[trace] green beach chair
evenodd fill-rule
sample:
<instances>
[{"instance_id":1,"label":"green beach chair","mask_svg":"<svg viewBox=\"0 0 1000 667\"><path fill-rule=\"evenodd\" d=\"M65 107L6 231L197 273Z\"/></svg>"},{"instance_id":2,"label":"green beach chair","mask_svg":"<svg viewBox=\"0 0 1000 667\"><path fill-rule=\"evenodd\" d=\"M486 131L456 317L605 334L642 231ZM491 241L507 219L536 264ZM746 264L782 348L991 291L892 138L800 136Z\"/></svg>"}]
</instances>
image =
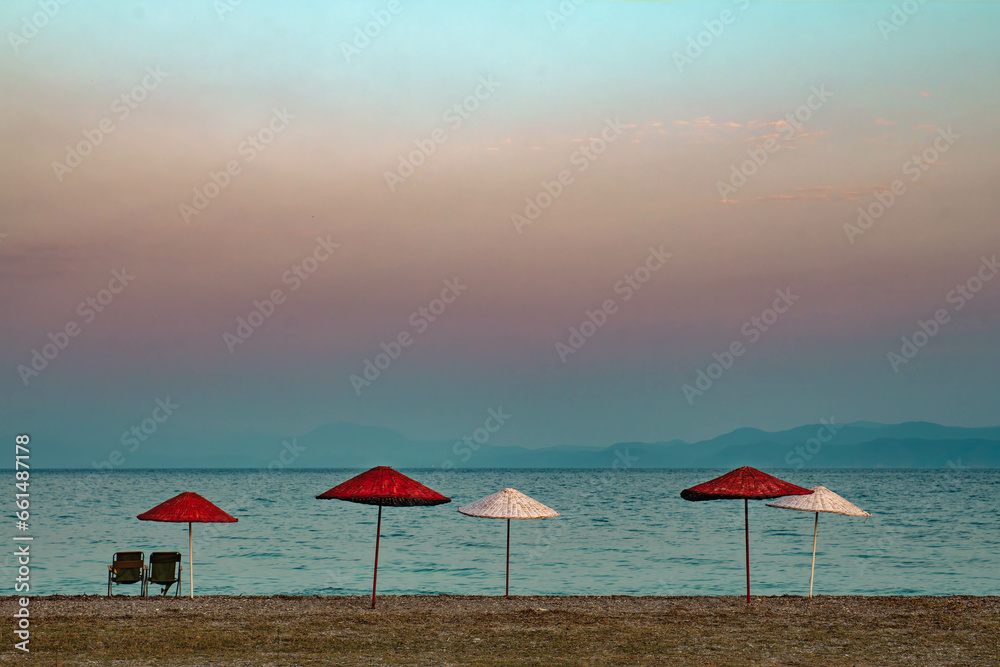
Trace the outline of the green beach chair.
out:
<instances>
[{"instance_id":1,"label":"green beach chair","mask_svg":"<svg viewBox=\"0 0 1000 667\"><path fill-rule=\"evenodd\" d=\"M181 589L181 554L177 552L154 552L150 556L145 585L146 591L147 596L149 584L162 586L161 595L166 595L170 587L176 583L175 596L179 596Z\"/></svg>"},{"instance_id":2,"label":"green beach chair","mask_svg":"<svg viewBox=\"0 0 1000 667\"><path fill-rule=\"evenodd\" d=\"M112 596L112 584L140 584L140 595L144 593L145 583L144 552L116 552L113 557L112 564L108 566L108 596Z\"/></svg>"}]
</instances>

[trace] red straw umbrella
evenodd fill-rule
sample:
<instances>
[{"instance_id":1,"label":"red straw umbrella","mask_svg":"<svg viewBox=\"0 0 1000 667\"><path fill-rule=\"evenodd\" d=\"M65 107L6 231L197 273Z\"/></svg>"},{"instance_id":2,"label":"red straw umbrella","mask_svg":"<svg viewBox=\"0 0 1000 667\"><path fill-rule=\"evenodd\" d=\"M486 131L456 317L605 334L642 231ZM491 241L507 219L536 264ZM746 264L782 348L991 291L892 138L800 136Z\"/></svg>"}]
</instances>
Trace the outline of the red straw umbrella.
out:
<instances>
[{"instance_id":1,"label":"red straw umbrella","mask_svg":"<svg viewBox=\"0 0 1000 667\"><path fill-rule=\"evenodd\" d=\"M383 506L405 507L412 506L429 506L447 503L452 500L440 494L412 479L386 466L377 466L315 497L319 499L336 499L371 505L378 505L379 509L378 516L372 598L372 609L375 605L381 516Z\"/></svg>"},{"instance_id":2,"label":"red straw umbrella","mask_svg":"<svg viewBox=\"0 0 1000 667\"><path fill-rule=\"evenodd\" d=\"M193 571L193 544L192 523L196 522L203 523L237 522L238 520L219 508L208 500L196 493L190 492L184 492L137 516L138 520L152 521L189 523L189 569L190 597L194 598Z\"/></svg>"},{"instance_id":3,"label":"red straw umbrella","mask_svg":"<svg viewBox=\"0 0 1000 667\"><path fill-rule=\"evenodd\" d=\"M748 466L744 466L716 478L682 491L680 497L690 501L700 501L722 499L744 499L745 512L747 604L750 602L749 520L748 515L748 499L758 500L771 499L784 496L812 494L813 491L784 481Z\"/></svg>"}]
</instances>

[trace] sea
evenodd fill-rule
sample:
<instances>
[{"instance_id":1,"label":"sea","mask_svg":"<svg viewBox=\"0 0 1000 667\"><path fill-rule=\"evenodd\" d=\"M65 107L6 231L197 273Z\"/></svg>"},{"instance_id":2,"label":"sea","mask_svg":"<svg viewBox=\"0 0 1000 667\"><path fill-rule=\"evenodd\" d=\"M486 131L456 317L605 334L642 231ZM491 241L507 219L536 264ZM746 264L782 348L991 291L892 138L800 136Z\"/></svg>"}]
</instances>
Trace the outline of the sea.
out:
<instances>
[{"instance_id":1,"label":"sea","mask_svg":"<svg viewBox=\"0 0 1000 667\"><path fill-rule=\"evenodd\" d=\"M444 506L383 508L377 590L382 594L503 595L507 521L461 515L457 507L511 486L561 513L557 518L510 521L510 591L512 595L716 596L745 594L744 502L740 500L684 501L679 491L727 472L721 469L604 469L400 470L453 500ZM201 470L31 471L28 531L18 531L11 516L11 535L31 536L30 595L107 593L107 567L116 551L180 551L184 558L183 593L188 594L188 525L139 521L136 516L181 492L194 490L239 519L238 523L193 525L195 594L238 595L354 595L371 593L378 507L314 497L360 472L356 470ZM968 469L958 465L939 469L829 469L767 470L778 477L807 488L820 483L873 515L869 518L819 514L814 595L1000 595L1000 469ZM749 528L752 594L762 595L808 595L815 513L766 507L765 501L749 501ZM12 546L1 559L4 579L13 588L19 566ZM121 585L115 594L138 595L139 585Z\"/></svg>"}]
</instances>

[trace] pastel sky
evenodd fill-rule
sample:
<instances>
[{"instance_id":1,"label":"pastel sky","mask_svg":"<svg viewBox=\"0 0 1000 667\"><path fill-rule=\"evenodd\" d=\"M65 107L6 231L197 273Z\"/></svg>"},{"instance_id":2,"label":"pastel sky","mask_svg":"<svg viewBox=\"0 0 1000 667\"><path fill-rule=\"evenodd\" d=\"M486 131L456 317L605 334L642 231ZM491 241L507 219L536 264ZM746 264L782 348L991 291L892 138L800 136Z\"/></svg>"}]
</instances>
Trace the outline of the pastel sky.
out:
<instances>
[{"instance_id":1,"label":"pastel sky","mask_svg":"<svg viewBox=\"0 0 1000 667\"><path fill-rule=\"evenodd\" d=\"M446 2L69 2L43 21L39 2L10 0L0 10L2 161L0 168L0 414L4 433L32 432L107 450L165 396L182 406L167 426L175 442L189 434L302 433L338 420L389 427L415 439L458 438L481 425L489 409L501 406L513 418L490 442L528 446L707 438L744 425L773 430L821 420L928 421L967 426L996 425L1000 282L987 260L1000 251L998 4L914 2L907 15L890 3ZM413 340L369 386L352 382L388 343L406 331ZM277 288L285 300L239 345L223 339ZM615 312L571 355L556 348L609 298ZM80 330L36 376L19 369L72 321ZM737 340L745 350L700 396L684 390ZM466 287L424 331L411 317L456 279ZM947 317L911 358L893 363L889 356L941 309ZM318 238L339 246L294 290L286 272L314 254ZM121 270L136 277L91 319L85 307ZM798 298L765 331L753 323L788 289ZM860 207L876 211L897 187L882 215L856 230ZM434 147L411 172L399 166L421 145ZM526 215L527 198L547 205L530 225L511 216ZM948 294L978 275L981 289L968 298ZM212 175L227 185L195 209ZM671 256L644 274L651 246ZM624 276L649 279L625 301ZM562 171L567 182L551 204L542 182L553 191ZM66 153L83 143L79 163Z\"/></svg>"}]
</instances>

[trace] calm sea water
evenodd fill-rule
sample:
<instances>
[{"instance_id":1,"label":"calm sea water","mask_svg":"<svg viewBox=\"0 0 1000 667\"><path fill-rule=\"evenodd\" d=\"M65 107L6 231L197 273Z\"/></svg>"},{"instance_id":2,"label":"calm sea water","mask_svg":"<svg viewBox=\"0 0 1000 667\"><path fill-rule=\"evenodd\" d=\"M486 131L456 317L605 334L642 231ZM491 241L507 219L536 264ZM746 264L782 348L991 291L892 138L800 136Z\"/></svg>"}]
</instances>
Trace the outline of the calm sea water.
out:
<instances>
[{"instance_id":1,"label":"calm sea water","mask_svg":"<svg viewBox=\"0 0 1000 667\"><path fill-rule=\"evenodd\" d=\"M732 595L744 592L743 501L688 502L678 497L681 489L722 474L724 470L565 470L403 471L454 500L450 504L427 508L384 508L378 592L388 594L503 594L506 521L461 516L455 509L509 485L562 512L560 518L511 522L511 594ZM102 475L78 471L31 471L32 594L105 594L110 557L116 550L181 550L187 567L187 525L137 521L136 515L183 491L196 491L240 519L236 524L194 525L196 593L210 594L346 595L370 593L377 508L334 500L315 500L314 496L360 472L353 470L289 471L118 471ZM869 519L820 514L815 593L835 595L1000 594L1000 470L879 470L788 470L771 472L802 487L823 484L875 515ZM750 503L752 589L757 595L807 594L814 514L767 507L760 501ZM9 554L2 561L4 581L14 582L16 565ZM121 586L117 592L136 595L139 586Z\"/></svg>"}]
</instances>

